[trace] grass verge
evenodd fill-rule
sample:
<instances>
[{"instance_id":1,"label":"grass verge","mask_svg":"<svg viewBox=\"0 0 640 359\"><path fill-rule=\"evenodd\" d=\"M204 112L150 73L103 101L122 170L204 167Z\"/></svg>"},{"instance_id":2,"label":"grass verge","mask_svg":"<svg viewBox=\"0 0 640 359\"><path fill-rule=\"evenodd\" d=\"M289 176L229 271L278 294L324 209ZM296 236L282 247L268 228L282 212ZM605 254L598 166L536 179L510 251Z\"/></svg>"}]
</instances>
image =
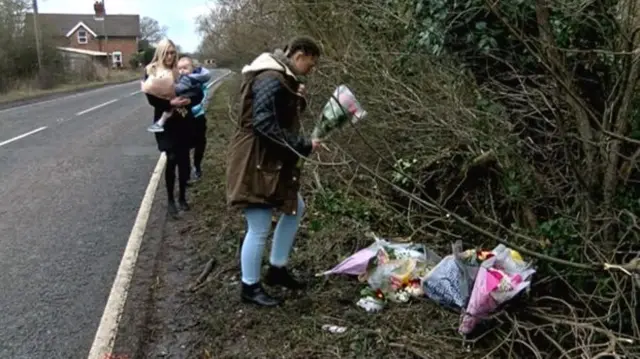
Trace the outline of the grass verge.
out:
<instances>
[{"instance_id":1,"label":"grass verge","mask_svg":"<svg viewBox=\"0 0 640 359\"><path fill-rule=\"evenodd\" d=\"M97 81L78 83L73 83L63 84L50 89L45 90L33 88L22 88L10 91L2 95L2 99L0 99L0 104L5 104L14 102L30 100L53 95L68 93L96 88L107 85L128 82L140 77L140 73L135 71L113 71L109 79L102 81Z\"/></svg>"},{"instance_id":2,"label":"grass verge","mask_svg":"<svg viewBox=\"0 0 640 359\"><path fill-rule=\"evenodd\" d=\"M298 275L310 281L310 289L305 293L275 292L288 299L282 307L274 309L258 308L242 304L239 299L239 246L244 233L243 218L226 208L224 176L227 145L235 126L230 116L230 106L238 90L238 79L232 77L218 88L211 101L209 111L208 146L203 166L204 178L194 189L194 222L186 227L199 248L200 261L204 263L212 257L216 260L216 267L197 297L207 303L206 329L201 341L203 358L284 358L455 358L470 357L470 353L462 349L461 340L455 332L458 324L458 314L449 312L426 300L403 304L391 305L379 314L369 314L355 305L365 285L352 278L341 277L317 278L313 274L331 267L346 256L370 243L364 236L364 229L354 225L353 218L369 218L371 209L369 204L342 197L340 191L317 193L310 190L308 184L304 193L308 208L291 259L291 266ZM344 326L348 330L340 335L321 329L324 324Z\"/></svg>"}]
</instances>

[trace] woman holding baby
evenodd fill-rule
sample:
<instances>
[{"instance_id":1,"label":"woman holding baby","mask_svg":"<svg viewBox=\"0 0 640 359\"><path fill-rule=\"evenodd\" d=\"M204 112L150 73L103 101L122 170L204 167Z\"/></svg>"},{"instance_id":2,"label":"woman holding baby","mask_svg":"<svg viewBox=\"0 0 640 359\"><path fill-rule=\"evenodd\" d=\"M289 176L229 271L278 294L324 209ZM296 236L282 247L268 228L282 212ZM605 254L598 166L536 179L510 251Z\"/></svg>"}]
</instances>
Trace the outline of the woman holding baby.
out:
<instances>
[{"instance_id":1,"label":"woman holding baby","mask_svg":"<svg viewBox=\"0 0 640 359\"><path fill-rule=\"evenodd\" d=\"M154 124L161 120L162 124L161 131L154 131L159 151L167 153L167 165L165 171L165 180L168 197L168 212L172 217L177 218L179 209L185 211L190 210L186 198L187 181L190 175L190 164L189 153L193 136L192 132L194 120L191 108L201 102L203 95L202 91L191 91L182 96L175 97L175 87L170 91L162 91L151 87L156 86L163 87L163 81L168 82L170 89L175 84L179 77L178 68L178 55L173 41L166 39L158 42L154 56L150 64L146 66L142 88L150 105L154 107ZM178 189L179 194L177 206L174 196L174 191L176 176L176 168L178 172Z\"/></svg>"}]
</instances>

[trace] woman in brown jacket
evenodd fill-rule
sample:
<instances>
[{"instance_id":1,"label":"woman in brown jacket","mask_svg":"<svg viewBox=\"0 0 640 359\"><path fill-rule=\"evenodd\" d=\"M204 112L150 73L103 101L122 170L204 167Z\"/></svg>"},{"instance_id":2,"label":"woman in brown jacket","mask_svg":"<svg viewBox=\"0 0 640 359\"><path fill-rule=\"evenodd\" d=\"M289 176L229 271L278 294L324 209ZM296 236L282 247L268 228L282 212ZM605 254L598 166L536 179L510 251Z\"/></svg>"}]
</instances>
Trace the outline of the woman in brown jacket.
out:
<instances>
[{"instance_id":1,"label":"woman in brown jacket","mask_svg":"<svg viewBox=\"0 0 640 359\"><path fill-rule=\"evenodd\" d=\"M306 37L300 37L291 41L282 53L264 53L242 69L244 79L241 88L241 106L237 132L231 142L227 174L227 199L230 204L243 209L247 221L248 229L242 245L241 258L242 282L242 300L264 306L276 306L282 301L267 294L260 283L261 260L266 240L270 232L273 209L279 209L282 214L275 229L270 258L270 267L264 281L269 285L280 285L290 289L301 289L305 286L293 278L285 268L304 209L304 202L299 194L300 182L299 158L307 156L318 147L319 143L301 135L299 115L306 105L299 76L308 74L315 66L320 55L320 49L314 40Z\"/></svg>"}]
</instances>

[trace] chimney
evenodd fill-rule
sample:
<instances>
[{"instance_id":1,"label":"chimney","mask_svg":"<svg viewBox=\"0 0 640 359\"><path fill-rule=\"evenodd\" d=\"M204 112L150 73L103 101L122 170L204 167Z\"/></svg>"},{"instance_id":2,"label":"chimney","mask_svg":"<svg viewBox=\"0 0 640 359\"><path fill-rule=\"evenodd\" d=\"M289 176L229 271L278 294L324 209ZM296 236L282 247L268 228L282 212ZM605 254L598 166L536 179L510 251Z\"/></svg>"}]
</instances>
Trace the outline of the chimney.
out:
<instances>
[{"instance_id":1,"label":"chimney","mask_svg":"<svg viewBox=\"0 0 640 359\"><path fill-rule=\"evenodd\" d=\"M94 6L94 11L95 15L94 16L96 20L103 20L105 15L104 1L102 0L100 1L95 1Z\"/></svg>"}]
</instances>

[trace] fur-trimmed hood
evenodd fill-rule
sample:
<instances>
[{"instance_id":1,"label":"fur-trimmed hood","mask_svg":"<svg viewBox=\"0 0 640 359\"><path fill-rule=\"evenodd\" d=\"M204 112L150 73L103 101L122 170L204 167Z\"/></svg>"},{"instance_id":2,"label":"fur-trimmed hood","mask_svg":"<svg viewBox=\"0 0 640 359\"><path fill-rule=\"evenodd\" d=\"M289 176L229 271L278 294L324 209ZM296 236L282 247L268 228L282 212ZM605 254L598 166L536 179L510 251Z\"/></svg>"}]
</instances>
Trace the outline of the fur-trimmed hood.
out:
<instances>
[{"instance_id":1,"label":"fur-trimmed hood","mask_svg":"<svg viewBox=\"0 0 640 359\"><path fill-rule=\"evenodd\" d=\"M241 72L245 74L258 72L266 70L272 70L276 71L281 72L296 79L297 77L287 64L284 56L279 56L278 51L274 54L270 53L263 53L256 58L251 64L244 66Z\"/></svg>"}]
</instances>

